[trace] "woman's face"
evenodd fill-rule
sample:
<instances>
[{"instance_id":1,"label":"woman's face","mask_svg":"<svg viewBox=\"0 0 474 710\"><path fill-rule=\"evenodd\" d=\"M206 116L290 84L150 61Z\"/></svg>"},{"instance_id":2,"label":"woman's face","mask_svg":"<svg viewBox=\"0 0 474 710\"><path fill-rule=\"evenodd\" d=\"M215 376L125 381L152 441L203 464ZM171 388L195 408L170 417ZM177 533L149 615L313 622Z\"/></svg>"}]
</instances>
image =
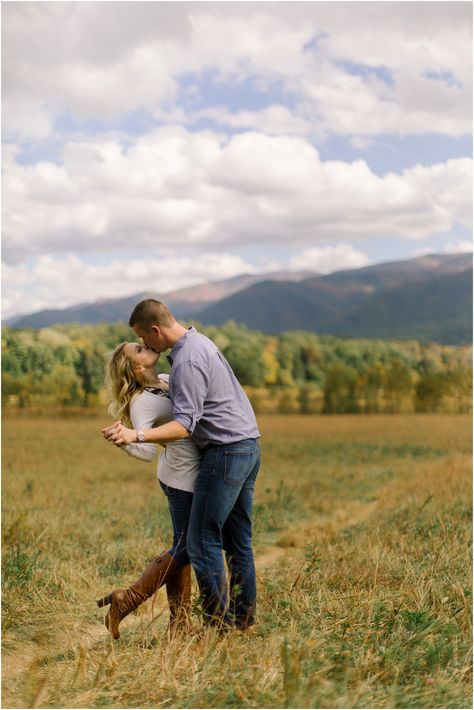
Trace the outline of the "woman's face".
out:
<instances>
[{"instance_id":1,"label":"woman's face","mask_svg":"<svg viewBox=\"0 0 474 710\"><path fill-rule=\"evenodd\" d=\"M153 350L149 349L144 345L137 343L127 343L124 348L124 353L133 363L137 367L147 369L153 368L159 360L160 354Z\"/></svg>"}]
</instances>

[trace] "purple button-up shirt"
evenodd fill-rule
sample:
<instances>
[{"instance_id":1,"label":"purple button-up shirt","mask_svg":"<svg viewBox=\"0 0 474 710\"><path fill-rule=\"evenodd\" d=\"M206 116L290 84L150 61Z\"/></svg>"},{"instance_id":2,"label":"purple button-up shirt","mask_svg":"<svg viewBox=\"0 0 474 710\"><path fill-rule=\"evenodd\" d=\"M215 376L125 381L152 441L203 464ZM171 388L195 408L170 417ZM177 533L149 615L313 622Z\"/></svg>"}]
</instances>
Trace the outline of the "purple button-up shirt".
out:
<instances>
[{"instance_id":1,"label":"purple button-up shirt","mask_svg":"<svg viewBox=\"0 0 474 710\"><path fill-rule=\"evenodd\" d=\"M211 444L226 444L260 436L255 416L250 402L227 361L214 343L192 327L175 344L168 358L172 366L169 382L170 394L173 404L174 420L179 422L189 431L194 442L201 448Z\"/></svg>"}]
</instances>

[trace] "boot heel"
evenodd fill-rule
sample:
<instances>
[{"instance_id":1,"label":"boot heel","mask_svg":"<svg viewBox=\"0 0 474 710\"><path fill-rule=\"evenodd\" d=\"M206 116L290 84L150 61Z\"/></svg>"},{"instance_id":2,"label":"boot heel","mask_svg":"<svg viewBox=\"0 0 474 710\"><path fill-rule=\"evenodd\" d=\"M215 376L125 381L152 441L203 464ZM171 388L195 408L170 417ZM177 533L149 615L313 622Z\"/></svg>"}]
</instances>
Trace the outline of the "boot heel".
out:
<instances>
[{"instance_id":1,"label":"boot heel","mask_svg":"<svg viewBox=\"0 0 474 710\"><path fill-rule=\"evenodd\" d=\"M110 594L96 601L97 606L101 608L112 603L112 594Z\"/></svg>"}]
</instances>

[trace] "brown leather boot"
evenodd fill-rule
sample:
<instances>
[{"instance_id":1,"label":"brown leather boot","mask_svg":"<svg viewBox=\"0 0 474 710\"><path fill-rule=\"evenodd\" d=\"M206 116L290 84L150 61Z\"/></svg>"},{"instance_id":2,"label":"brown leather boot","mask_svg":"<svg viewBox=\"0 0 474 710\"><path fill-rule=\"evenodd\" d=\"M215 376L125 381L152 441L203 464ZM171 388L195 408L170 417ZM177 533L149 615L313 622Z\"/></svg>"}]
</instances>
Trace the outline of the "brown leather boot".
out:
<instances>
[{"instance_id":1,"label":"brown leather boot","mask_svg":"<svg viewBox=\"0 0 474 710\"><path fill-rule=\"evenodd\" d=\"M170 611L169 632L170 637L174 636L176 632L190 629L191 609L191 565L189 564L180 569L175 575L166 580L166 588L169 607Z\"/></svg>"},{"instance_id":2,"label":"brown leather boot","mask_svg":"<svg viewBox=\"0 0 474 710\"><path fill-rule=\"evenodd\" d=\"M105 619L105 624L115 640L120 638L119 627L120 622L132 611L154 594L156 590L166 582L172 579L182 568L168 552L164 552L157 557L148 565L134 584L127 589L118 589L96 601L99 608L111 604Z\"/></svg>"}]
</instances>

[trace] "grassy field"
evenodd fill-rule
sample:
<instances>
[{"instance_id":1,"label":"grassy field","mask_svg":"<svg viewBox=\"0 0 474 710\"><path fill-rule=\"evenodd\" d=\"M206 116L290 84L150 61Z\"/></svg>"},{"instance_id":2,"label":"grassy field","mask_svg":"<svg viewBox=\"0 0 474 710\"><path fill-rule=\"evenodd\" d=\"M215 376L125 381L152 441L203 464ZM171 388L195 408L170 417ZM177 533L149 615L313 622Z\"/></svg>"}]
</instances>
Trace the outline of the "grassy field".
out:
<instances>
[{"instance_id":1,"label":"grassy field","mask_svg":"<svg viewBox=\"0 0 474 710\"><path fill-rule=\"evenodd\" d=\"M213 631L167 642L165 593L160 591L153 607L150 601L123 622L120 642L111 641L93 599L118 586L128 585L153 556L168 546L170 527L165 501L155 478L154 465L136 462L102 440L100 428L108 418L95 416L51 418L8 415L3 424L3 707L110 708L362 708L471 707L471 418L459 415L292 417L260 417L263 459L256 490L254 521L259 600L258 633L248 638L238 633L219 639Z\"/></svg>"}]
</instances>

